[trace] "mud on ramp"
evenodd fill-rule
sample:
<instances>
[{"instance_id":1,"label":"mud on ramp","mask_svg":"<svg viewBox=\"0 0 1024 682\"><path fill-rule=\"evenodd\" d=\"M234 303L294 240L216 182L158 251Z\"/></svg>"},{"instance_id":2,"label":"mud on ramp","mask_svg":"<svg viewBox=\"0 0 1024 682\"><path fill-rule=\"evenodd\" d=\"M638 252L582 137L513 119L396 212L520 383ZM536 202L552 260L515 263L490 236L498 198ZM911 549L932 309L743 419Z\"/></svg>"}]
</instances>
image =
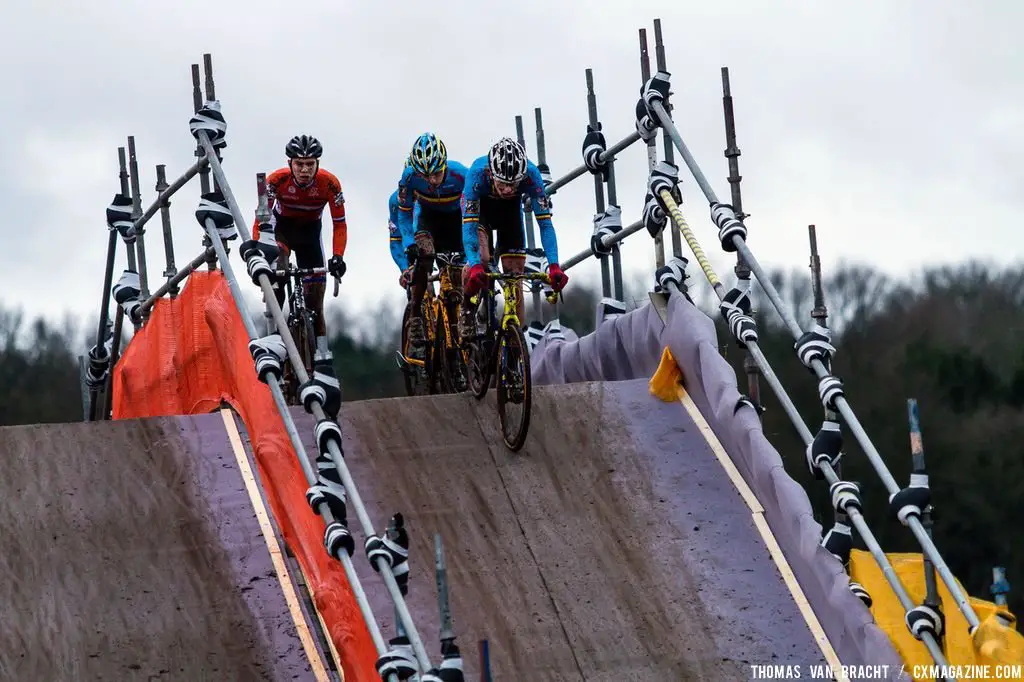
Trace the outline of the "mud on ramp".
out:
<instances>
[{"instance_id":1,"label":"mud on ramp","mask_svg":"<svg viewBox=\"0 0 1024 682\"><path fill-rule=\"evenodd\" d=\"M449 566L453 614L470 679L477 674L475 642L488 637L496 680L747 680L751 663L805 664L825 661L751 520L750 513L701 434L679 404L665 404L648 395L647 380L535 387L531 433L522 451L513 454L502 445L492 396L480 403L468 395L380 400L344 404L341 416L348 463L373 520L382 525L395 510L404 513L412 535L409 607L431 654L437 656L438 615L433 579L433 532L442 532ZM391 619L391 605L364 560L355 562L379 618ZM300 433L312 434L311 418L297 409Z\"/></svg>"},{"instance_id":2,"label":"mud on ramp","mask_svg":"<svg viewBox=\"0 0 1024 682\"><path fill-rule=\"evenodd\" d=\"M5 606L0 625L0 680L231 681L313 679L228 441L220 414L199 416L57 425L0 428L0 548L0 603Z\"/></svg>"}]
</instances>

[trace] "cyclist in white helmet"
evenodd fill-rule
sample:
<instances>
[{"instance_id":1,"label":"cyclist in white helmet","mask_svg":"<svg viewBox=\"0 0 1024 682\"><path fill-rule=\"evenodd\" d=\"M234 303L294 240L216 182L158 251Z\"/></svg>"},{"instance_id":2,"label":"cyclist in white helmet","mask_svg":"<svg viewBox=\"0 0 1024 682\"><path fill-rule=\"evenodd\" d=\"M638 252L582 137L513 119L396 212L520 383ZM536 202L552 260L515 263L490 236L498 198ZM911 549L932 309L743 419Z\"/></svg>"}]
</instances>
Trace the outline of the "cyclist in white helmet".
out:
<instances>
[{"instance_id":1,"label":"cyclist in white helmet","mask_svg":"<svg viewBox=\"0 0 1024 682\"><path fill-rule=\"evenodd\" d=\"M471 165L463 192L463 242L468 269L465 275L465 303L460 321L460 331L465 338L473 335L473 312L467 300L488 285L484 263L489 262L495 252L500 259L502 272L523 273L525 262L525 232L522 212L524 195L532 201L532 209L540 231L541 244L549 264L547 270L553 288L557 293L569 281L559 264L556 233L552 223L552 205L536 165L528 159L524 148L512 138L504 137L494 144L486 155L479 158ZM520 295L518 314L521 321L525 321L524 300Z\"/></svg>"}]
</instances>

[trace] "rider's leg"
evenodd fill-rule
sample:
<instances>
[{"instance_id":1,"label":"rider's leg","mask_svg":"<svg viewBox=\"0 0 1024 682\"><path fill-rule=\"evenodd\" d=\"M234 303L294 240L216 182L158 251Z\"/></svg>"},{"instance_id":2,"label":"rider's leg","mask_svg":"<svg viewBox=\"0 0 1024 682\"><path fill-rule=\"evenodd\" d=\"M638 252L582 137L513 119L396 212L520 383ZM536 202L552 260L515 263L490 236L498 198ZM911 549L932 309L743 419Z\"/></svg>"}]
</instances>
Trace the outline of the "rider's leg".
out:
<instances>
[{"instance_id":1,"label":"rider's leg","mask_svg":"<svg viewBox=\"0 0 1024 682\"><path fill-rule=\"evenodd\" d=\"M409 326L410 356L416 359L423 359L425 355L425 344L426 338L422 313L422 303L425 293L430 273L433 268L434 258L434 247L433 240L429 231L421 228L415 235L418 254L413 272L413 278L411 286L412 304ZM422 227L425 216L421 215L420 219Z\"/></svg>"},{"instance_id":2,"label":"rider's leg","mask_svg":"<svg viewBox=\"0 0 1024 682\"><path fill-rule=\"evenodd\" d=\"M475 333L475 320L476 308L467 297L463 302L460 318L460 333L463 338L471 338ZM478 228L478 239L480 259L481 263L485 265L490 261L490 230L481 224ZM467 285L469 274L469 267L465 266L463 270L463 287Z\"/></svg>"}]
</instances>

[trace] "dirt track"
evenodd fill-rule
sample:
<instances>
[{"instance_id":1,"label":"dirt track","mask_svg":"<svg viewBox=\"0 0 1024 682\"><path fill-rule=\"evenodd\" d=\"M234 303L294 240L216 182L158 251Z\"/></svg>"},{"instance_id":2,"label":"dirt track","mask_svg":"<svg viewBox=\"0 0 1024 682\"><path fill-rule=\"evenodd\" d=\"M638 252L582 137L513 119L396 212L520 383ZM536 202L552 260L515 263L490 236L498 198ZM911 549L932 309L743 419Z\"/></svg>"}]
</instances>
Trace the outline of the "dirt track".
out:
<instances>
[{"instance_id":1,"label":"dirt track","mask_svg":"<svg viewBox=\"0 0 1024 682\"><path fill-rule=\"evenodd\" d=\"M441 531L448 556L455 624L467 661L467 680L477 674L476 642L488 637L496 680L566 681L683 680L735 680L749 677L748 663L809 663L823 660L752 523L746 507L681 406L661 403L647 394L646 380L537 388L530 436L522 452L510 453L502 446L492 398L478 404L470 395L346 403L341 416L349 466L374 521L381 527L395 510L404 513L413 538L410 609L432 656L437 656L438 617L433 578L433 533ZM391 637L392 610L377 576L361 561L355 561L376 611ZM294 413L304 437L313 433L310 418L299 410Z\"/></svg>"},{"instance_id":2,"label":"dirt track","mask_svg":"<svg viewBox=\"0 0 1024 682\"><path fill-rule=\"evenodd\" d=\"M30 681L140 680L237 681L312 679L290 619L228 443L219 414L197 417L0 428L0 519L0 602L5 608L0 624L0 679Z\"/></svg>"}]
</instances>

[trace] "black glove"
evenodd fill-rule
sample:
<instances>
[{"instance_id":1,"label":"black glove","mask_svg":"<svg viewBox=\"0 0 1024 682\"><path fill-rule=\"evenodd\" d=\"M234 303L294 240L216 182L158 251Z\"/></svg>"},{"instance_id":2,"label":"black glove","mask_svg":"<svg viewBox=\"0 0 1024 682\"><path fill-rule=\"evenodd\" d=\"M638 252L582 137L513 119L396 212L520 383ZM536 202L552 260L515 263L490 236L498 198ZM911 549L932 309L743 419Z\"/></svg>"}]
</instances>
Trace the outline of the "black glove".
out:
<instances>
[{"instance_id":1,"label":"black glove","mask_svg":"<svg viewBox=\"0 0 1024 682\"><path fill-rule=\"evenodd\" d=\"M334 254L328 263L328 272L334 277L340 279L345 274L347 267L342 257Z\"/></svg>"},{"instance_id":2,"label":"black glove","mask_svg":"<svg viewBox=\"0 0 1024 682\"><path fill-rule=\"evenodd\" d=\"M417 244L414 242L409 245L405 250L405 254L407 259L408 266L412 267L419 255L419 250Z\"/></svg>"}]
</instances>

